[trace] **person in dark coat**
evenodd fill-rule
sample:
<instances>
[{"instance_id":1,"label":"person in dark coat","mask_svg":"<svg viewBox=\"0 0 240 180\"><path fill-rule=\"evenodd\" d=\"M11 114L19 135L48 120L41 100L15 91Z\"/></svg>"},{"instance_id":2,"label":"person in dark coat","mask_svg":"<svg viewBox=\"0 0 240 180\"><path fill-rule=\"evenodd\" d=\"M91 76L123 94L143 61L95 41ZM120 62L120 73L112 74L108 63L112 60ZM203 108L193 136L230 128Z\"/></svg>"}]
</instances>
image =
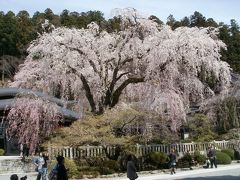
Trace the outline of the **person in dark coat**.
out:
<instances>
[{"instance_id":1,"label":"person in dark coat","mask_svg":"<svg viewBox=\"0 0 240 180\"><path fill-rule=\"evenodd\" d=\"M19 180L18 176L16 175L18 174L12 174L10 178L10 180Z\"/></svg>"},{"instance_id":2,"label":"person in dark coat","mask_svg":"<svg viewBox=\"0 0 240 180\"><path fill-rule=\"evenodd\" d=\"M48 172L47 162L49 159L48 154L47 153L43 153L44 165L43 163L42 169L43 171L42 176L42 180L47 180L47 176Z\"/></svg>"},{"instance_id":3,"label":"person in dark coat","mask_svg":"<svg viewBox=\"0 0 240 180\"><path fill-rule=\"evenodd\" d=\"M177 156L174 149L172 149L171 152L168 157L169 157L169 163L171 170L171 174L175 173L174 174L177 172L175 170L176 166L176 162Z\"/></svg>"},{"instance_id":4,"label":"person in dark coat","mask_svg":"<svg viewBox=\"0 0 240 180\"><path fill-rule=\"evenodd\" d=\"M133 159L132 155L128 155L127 160L127 176L130 180L134 180L138 178L138 176L136 172L136 167L134 161L133 163Z\"/></svg>"},{"instance_id":5,"label":"person in dark coat","mask_svg":"<svg viewBox=\"0 0 240 180\"><path fill-rule=\"evenodd\" d=\"M216 159L216 152L214 146L211 146L208 150L207 155L210 161L211 167L212 169L214 164L215 168L217 168Z\"/></svg>"},{"instance_id":6,"label":"person in dark coat","mask_svg":"<svg viewBox=\"0 0 240 180\"><path fill-rule=\"evenodd\" d=\"M57 159L58 164L57 167L58 165L57 172L57 180L68 180L68 176L67 175L68 169L65 167L64 162L64 157L62 156L58 156Z\"/></svg>"},{"instance_id":7,"label":"person in dark coat","mask_svg":"<svg viewBox=\"0 0 240 180\"><path fill-rule=\"evenodd\" d=\"M27 144L24 144L23 147L23 156L28 157L29 155L29 148Z\"/></svg>"},{"instance_id":8,"label":"person in dark coat","mask_svg":"<svg viewBox=\"0 0 240 180\"><path fill-rule=\"evenodd\" d=\"M234 159L239 160L240 160L240 156L239 149L238 151L235 147L234 149Z\"/></svg>"}]
</instances>

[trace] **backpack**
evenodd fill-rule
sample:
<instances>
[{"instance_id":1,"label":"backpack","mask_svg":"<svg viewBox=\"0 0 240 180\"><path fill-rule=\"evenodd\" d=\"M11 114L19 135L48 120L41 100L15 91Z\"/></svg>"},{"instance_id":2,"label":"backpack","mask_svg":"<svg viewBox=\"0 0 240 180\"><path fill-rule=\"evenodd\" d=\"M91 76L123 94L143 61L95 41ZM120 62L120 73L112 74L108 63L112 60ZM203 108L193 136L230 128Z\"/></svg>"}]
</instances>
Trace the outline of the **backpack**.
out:
<instances>
[{"instance_id":1,"label":"backpack","mask_svg":"<svg viewBox=\"0 0 240 180\"><path fill-rule=\"evenodd\" d=\"M58 164L56 164L51 171L48 176L49 180L57 180L58 166Z\"/></svg>"}]
</instances>

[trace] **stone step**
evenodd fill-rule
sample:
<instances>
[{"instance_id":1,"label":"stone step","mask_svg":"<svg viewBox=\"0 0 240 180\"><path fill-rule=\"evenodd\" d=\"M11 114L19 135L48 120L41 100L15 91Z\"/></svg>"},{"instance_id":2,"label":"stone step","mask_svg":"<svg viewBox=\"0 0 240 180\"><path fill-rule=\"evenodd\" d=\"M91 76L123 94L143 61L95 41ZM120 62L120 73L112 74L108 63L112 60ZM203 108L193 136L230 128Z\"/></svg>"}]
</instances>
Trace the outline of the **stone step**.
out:
<instances>
[{"instance_id":1,"label":"stone step","mask_svg":"<svg viewBox=\"0 0 240 180\"><path fill-rule=\"evenodd\" d=\"M19 156L0 156L0 174L9 173L23 173L34 172L35 170L35 166L31 158L27 158L23 161L21 157Z\"/></svg>"}]
</instances>

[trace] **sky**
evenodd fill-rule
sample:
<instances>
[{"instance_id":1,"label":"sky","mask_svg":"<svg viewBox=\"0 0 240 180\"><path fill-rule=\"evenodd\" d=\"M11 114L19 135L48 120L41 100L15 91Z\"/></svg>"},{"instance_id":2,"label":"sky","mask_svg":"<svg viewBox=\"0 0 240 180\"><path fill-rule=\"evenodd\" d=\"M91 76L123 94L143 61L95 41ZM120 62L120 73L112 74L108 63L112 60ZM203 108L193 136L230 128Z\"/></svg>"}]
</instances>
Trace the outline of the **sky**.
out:
<instances>
[{"instance_id":1,"label":"sky","mask_svg":"<svg viewBox=\"0 0 240 180\"><path fill-rule=\"evenodd\" d=\"M154 15L161 19L162 21L166 22L167 17L172 14L176 20L180 20L185 16L190 16L196 11L200 12L207 18L212 18L218 22L223 22L229 24L230 19L235 19L239 24L240 20L240 0L84 0L86 1L80 0L0 0L0 11L4 11L5 13L10 10L17 14L21 10L26 10L32 15L37 11L44 12L45 8L50 8L56 14L60 14L62 10L66 9L70 11L85 12L91 10L99 10L105 14L105 18L110 18L112 10L116 8L125 8L130 7L134 8L143 13L147 15Z\"/></svg>"}]
</instances>

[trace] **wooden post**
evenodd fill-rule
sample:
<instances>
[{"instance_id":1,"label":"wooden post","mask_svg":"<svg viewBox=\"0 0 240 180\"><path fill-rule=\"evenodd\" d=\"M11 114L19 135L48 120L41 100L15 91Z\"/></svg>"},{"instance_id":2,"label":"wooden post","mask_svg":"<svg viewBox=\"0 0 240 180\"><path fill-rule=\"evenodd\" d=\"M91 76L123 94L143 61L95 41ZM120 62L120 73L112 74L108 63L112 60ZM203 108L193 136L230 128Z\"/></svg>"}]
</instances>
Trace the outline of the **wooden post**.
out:
<instances>
[{"instance_id":1,"label":"wooden post","mask_svg":"<svg viewBox=\"0 0 240 180\"><path fill-rule=\"evenodd\" d=\"M71 146L69 149L69 153L70 159L73 159L73 148Z\"/></svg>"},{"instance_id":2,"label":"wooden post","mask_svg":"<svg viewBox=\"0 0 240 180\"><path fill-rule=\"evenodd\" d=\"M136 144L136 157L138 158L140 156L139 149L139 144Z\"/></svg>"},{"instance_id":3,"label":"wooden post","mask_svg":"<svg viewBox=\"0 0 240 180\"><path fill-rule=\"evenodd\" d=\"M86 156L89 157L90 153L90 151L89 153L90 149L89 145L87 145L86 150Z\"/></svg>"}]
</instances>

